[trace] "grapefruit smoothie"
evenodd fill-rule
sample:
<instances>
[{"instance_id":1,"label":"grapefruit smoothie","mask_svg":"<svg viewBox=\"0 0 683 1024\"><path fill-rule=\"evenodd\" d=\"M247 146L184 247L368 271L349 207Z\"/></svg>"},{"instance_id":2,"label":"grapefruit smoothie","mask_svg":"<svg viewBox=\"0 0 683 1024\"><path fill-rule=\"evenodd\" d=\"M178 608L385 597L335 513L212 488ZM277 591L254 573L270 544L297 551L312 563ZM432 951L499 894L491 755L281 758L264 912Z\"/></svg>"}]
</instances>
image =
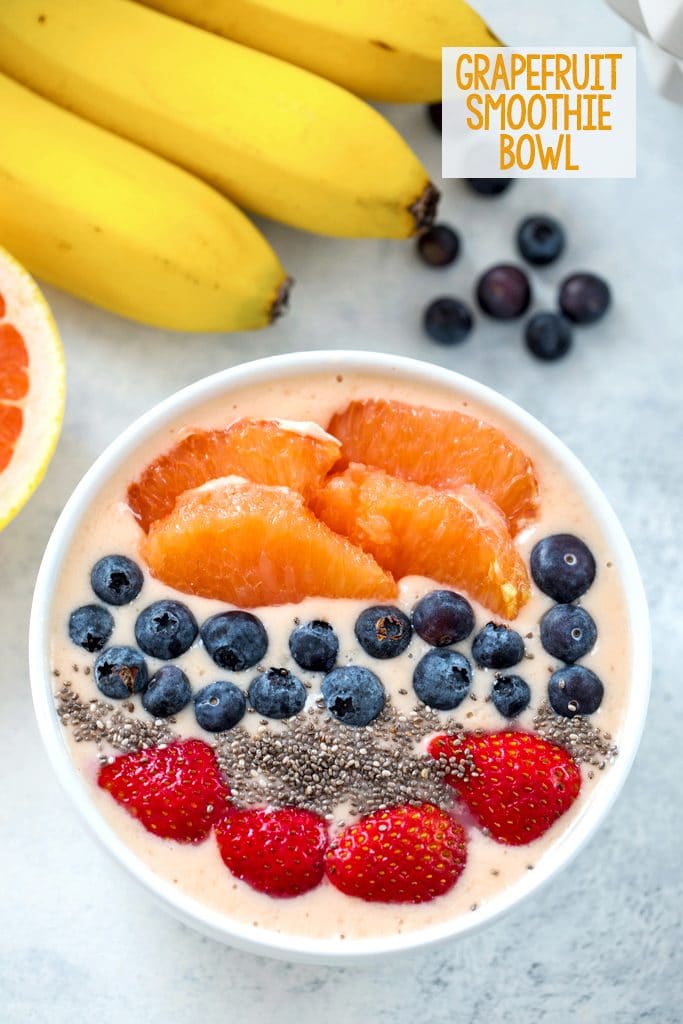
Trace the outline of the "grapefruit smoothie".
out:
<instances>
[{"instance_id":1,"label":"grapefruit smoothie","mask_svg":"<svg viewBox=\"0 0 683 1024\"><path fill-rule=\"evenodd\" d=\"M73 763L103 818L145 864L185 894L237 921L272 932L353 939L419 930L477 909L523 878L576 823L618 755L619 735L630 687L631 644L619 567L602 529L547 451L518 427L449 388L361 373L322 373L227 392L146 441L102 489L84 516L61 572L52 606L51 659L56 706Z\"/></svg>"}]
</instances>

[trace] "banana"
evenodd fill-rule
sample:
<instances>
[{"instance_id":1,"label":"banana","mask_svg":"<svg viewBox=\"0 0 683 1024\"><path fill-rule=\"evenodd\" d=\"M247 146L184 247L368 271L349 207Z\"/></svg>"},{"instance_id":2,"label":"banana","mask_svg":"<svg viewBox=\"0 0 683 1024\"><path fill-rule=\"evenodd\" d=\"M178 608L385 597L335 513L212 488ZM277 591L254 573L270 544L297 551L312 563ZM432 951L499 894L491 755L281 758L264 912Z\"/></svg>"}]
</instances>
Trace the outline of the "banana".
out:
<instances>
[{"instance_id":1,"label":"banana","mask_svg":"<svg viewBox=\"0 0 683 1024\"><path fill-rule=\"evenodd\" d=\"M0 123L3 129L0 150L0 239L32 272L53 284L126 317L162 327L192 331L246 330L266 325L278 311L286 286L286 277L270 247L242 213L211 188L171 164L63 110L0 74Z\"/></svg>"},{"instance_id":2,"label":"banana","mask_svg":"<svg viewBox=\"0 0 683 1024\"><path fill-rule=\"evenodd\" d=\"M249 210L316 233L340 236L407 237L432 219L438 195L417 158L393 127L367 104L341 88L299 68L125 0L0 0L0 69L60 105L163 156L193 172Z\"/></svg>"},{"instance_id":3,"label":"banana","mask_svg":"<svg viewBox=\"0 0 683 1024\"><path fill-rule=\"evenodd\" d=\"M282 0L139 0L144 4L220 35L305 68L369 99L394 102L433 102L441 98L441 50L443 46L477 47L502 45L475 11L462 0Z\"/></svg>"}]
</instances>

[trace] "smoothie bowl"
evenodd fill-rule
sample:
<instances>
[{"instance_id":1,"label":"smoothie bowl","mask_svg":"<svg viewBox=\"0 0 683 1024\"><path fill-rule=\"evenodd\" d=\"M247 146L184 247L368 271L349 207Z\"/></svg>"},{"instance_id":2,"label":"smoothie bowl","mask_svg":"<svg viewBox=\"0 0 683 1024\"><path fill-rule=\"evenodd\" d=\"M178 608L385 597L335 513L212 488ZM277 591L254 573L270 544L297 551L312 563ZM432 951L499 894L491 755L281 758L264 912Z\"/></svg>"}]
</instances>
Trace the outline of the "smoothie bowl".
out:
<instances>
[{"instance_id":1,"label":"smoothie bowl","mask_svg":"<svg viewBox=\"0 0 683 1024\"><path fill-rule=\"evenodd\" d=\"M650 671L648 611L632 550L602 493L571 453L531 416L480 384L431 365L375 354L328 352L275 357L229 369L179 392L136 422L101 456L74 492L53 533L37 581L30 631L31 681L40 729L56 772L93 832L113 856L177 917L215 938L262 954L320 962L341 962L410 949L468 933L498 916L563 868L601 822L625 779L636 751L647 706Z\"/></svg>"}]
</instances>

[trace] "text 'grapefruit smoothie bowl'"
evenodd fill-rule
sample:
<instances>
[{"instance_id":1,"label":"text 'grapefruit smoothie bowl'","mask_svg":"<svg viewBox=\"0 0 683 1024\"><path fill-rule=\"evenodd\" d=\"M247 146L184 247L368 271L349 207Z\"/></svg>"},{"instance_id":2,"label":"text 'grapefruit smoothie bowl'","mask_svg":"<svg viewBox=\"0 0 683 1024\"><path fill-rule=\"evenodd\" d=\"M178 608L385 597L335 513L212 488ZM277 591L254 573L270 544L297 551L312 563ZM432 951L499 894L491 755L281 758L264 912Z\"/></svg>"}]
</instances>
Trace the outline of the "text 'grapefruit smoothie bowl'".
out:
<instances>
[{"instance_id":1,"label":"text 'grapefruit smoothie bowl'","mask_svg":"<svg viewBox=\"0 0 683 1024\"><path fill-rule=\"evenodd\" d=\"M32 622L32 675L40 726L61 777L107 847L181 917L225 940L280 955L327 959L407 948L472 929L537 887L583 843L616 794L635 752L648 696L647 612L631 550L603 497L573 457L534 420L484 387L435 367L376 355L313 353L251 363L193 385L139 421L99 461L78 488L55 531L38 582Z\"/></svg>"}]
</instances>

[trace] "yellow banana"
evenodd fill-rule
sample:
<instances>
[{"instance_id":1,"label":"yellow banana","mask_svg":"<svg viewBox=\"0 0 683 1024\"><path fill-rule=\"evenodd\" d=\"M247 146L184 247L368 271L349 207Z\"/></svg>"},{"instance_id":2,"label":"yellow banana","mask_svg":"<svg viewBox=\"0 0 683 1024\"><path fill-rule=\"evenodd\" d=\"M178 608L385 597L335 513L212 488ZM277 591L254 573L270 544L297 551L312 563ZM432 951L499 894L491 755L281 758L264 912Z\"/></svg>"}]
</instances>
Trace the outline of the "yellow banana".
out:
<instances>
[{"instance_id":1,"label":"yellow banana","mask_svg":"<svg viewBox=\"0 0 683 1024\"><path fill-rule=\"evenodd\" d=\"M478 14L462 0L294 0L139 0L144 4L230 39L285 60L331 80L357 94L375 100L399 102L432 102L441 98L441 50L443 46L481 47L502 45Z\"/></svg>"},{"instance_id":2,"label":"yellow banana","mask_svg":"<svg viewBox=\"0 0 683 1024\"><path fill-rule=\"evenodd\" d=\"M162 327L194 331L244 330L266 325L278 310L287 281L273 251L244 215L211 188L175 166L63 110L0 74L0 239L33 273L60 287L126 317Z\"/></svg>"},{"instance_id":3,"label":"yellow banana","mask_svg":"<svg viewBox=\"0 0 683 1024\"><path fill-rule=\"evenodd\" d=\"M394 128L367 104L341 88L292 65L218 37L125 0L0 0L0 69L59 104L187 168L242 205L258 213L310 231L339 236L407 237L432 218L437 195L421 164Z\"/></svg>"}]
</instances>

